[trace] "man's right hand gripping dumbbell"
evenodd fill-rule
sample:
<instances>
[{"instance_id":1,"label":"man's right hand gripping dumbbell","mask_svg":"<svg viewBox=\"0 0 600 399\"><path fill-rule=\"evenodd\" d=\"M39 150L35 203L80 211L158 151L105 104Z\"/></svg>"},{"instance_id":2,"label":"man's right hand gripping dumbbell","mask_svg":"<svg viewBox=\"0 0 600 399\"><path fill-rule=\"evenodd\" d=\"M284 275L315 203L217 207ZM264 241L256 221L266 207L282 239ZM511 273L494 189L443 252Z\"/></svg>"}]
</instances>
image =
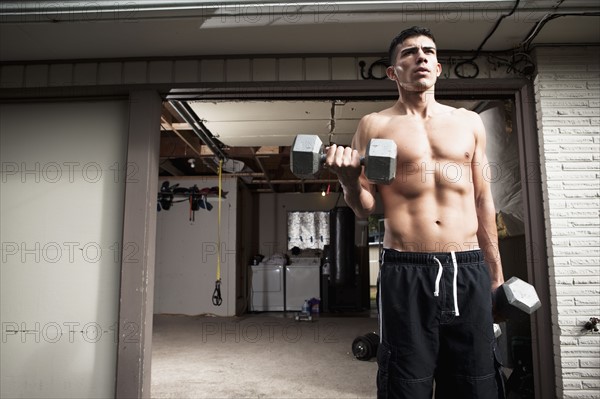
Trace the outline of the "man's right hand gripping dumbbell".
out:
<instances>
[{"instance_id":1,"label":"man's right hand gripping dumbbell","mask_svg":"<svg viewBox=\"0 0 600 399\"><path fill-rule=\"evenodd\" d=\"M377 184L389 184L394 180L396 172L396 164L397 148L396 144L393 140L385 139L371 139L367 147L365 156L360 158L361 165L364 165L366 178L371 182ZM326 153L324 145L317 135L302 135L297 135L292 146L290 165L292 171L297 177L304 178L315 178L318 173L324 165L326 158Z\"/></svg>"}]
</instances>

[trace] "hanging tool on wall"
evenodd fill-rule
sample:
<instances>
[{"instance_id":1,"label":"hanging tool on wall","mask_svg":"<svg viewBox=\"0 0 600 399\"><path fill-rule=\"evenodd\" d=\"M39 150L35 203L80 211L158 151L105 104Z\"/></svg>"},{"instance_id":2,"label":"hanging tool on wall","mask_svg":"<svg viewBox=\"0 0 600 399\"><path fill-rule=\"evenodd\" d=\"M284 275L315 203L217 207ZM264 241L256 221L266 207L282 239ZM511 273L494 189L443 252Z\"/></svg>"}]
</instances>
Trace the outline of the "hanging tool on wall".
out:
<instances>
[{"instance_id":1,"label":"hanging tool on wall","mask_svg":"<svg viewBox=\"0 0 600 399\"><path fill-rule=\"evenodd\" d=\"M190 221L195 221L195 216L194 212L201 208L211 212L213 205L208 201L208 197L213 197L218 195L221 198L226 198L228 191L219 191L219 187L205 187L200 189L195 185L191 187L181 187L177 184L170 186L169 181L165 181L162 185L157 198L157 209L158 211L171 209L172 205L177 203L184 202L188 203Z\"/></svg>"},{"instance_id":2,"label":"hanging tool on wall","mask_svg":"<svg viewBox=\"0 0 600 399\"><path fill-rule=\"evenodd\" d=\"M195 211L197 211L201 208L206 210L211 211L213 207L207 200L207 187L201 190L195 185L190 188L189 198L190 206L190 221L195 221Z\"/></svg>"},{"instance_id":3,"label":"hanging tool on wall","mask_svg":"<svg viewBox=\"0 0 600 399\"><path fill-rule=\"evenodd\" d=\"M215 289L212 298L212 302L214 306L220 306L222 303L221 288L221 221L222 177L222 172L223 160L221 157L219 160L218 177L218 212L217 235L217 261L216 276Z\"/></svg>"}]
</instances>

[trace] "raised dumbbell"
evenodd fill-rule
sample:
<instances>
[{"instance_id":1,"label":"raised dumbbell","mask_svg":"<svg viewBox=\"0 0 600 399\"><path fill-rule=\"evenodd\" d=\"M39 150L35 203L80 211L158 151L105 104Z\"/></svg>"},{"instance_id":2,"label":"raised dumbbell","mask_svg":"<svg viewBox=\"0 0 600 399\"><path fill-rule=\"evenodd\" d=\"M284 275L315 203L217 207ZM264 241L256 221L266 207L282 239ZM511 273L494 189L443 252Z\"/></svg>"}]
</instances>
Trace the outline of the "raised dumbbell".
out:
<instances>
[{"instance_id":1,"label":"raised dumbbell","mask_svg":"<svg viewBox=\"0 0 600 399\"><path fill-rule=\"evenodd\" d=\"M395 179L397 147L395 141L388 139L371 139L368 144L365 157L361 157L361 163L365 168L365 175L370 182L382 184L388 184ZM290 157L290 166L291 170L297 177L304 178L314 178L323 166L326 157L324 145L317 135L307 135L301 134L296 136L292 146Z\"/></svg>"},{"instance_id":2,"label":"raised dumbbell","mask_svg":"<svg viewBox=\"0 0 600 399\"><path fill-rule=\"evenodd\" d=\"M516 277L512 277L497 289L494 294L494 304L495 312L501 319L511 319L524 313L530 315L541 307L541 303L534 287L522 280Z\"/></svg>"}]
</instances>

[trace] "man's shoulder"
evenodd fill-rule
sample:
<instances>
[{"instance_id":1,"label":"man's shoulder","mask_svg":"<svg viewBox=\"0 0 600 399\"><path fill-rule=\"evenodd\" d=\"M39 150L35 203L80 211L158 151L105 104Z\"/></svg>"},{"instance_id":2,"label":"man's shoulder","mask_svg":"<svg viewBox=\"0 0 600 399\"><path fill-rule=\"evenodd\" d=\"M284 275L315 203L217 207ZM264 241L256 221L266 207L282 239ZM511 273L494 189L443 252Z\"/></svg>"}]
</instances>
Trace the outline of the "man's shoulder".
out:
<instances>
[{"instance_id":1,"label":"man's shoulder","mask_svg":"<svg viewBox=\"0 0 600 399\"><path fill-rule=\"evenodd\" d=\"M474 118L478 118L478 114L475 112L462 107L457 108L455 107L443 104L439 104L439 109L440 113L446 113L454 115L458 117L465 118L463 117Z\"/></svg>"},{"instance_id":2,"label":"man's shoulder","mask_svg":"<svg viewBox=\"0 0 600 399\"><path fill-rule=\"evenodd\" d=\"M464 108L459 108L458 111L457 116L466 121L474 128L479 131L483 125L483 121L478 113Z\"/></svg>"},{"instance_id":3,"label":"man's shoulder","mask_svg":"<svg viewBox=\"0 0 600 399\"><path fill-rule=\"evenodd\" d=\"M463 108L456 108L448 106L443 106L445 107L445 114L449 116L452 119L462 124L466 124L474 128L478 128L482 122L479 114L473 111ZM444 114L444 112L441 113Z\"/></svg>"},{"instance_id":4,"label":"man's shoulder","mask_svg":"<svg viewBox=\"0 0 600 399\"><path fill-rule=\"evenodd\" d=\"M357 127L356 133L354 137L354 141L356 146L365 148L369 140L373 138L380 137L386 130L390 120L393 115L385 110L377 111L366 114L361 118Z\"/></svg>"},{"instance_id":5,"label":"man's shoulder","mask_svg":"<svg viewBox=\"0 0 600 399\"><path fill-rule=\"evenodd\" d=\"M361 128L368 130L382 123L387 122L392 115L388 110L378 111L372 112L363 116L360 121Z\"/></svg>"},{"instance_id":6,"label":"man's shoulder","mask_svg":"<svg viewBox=\"0 0 600 399\"><path fill-rule=\"evenodd\" d=\"M457 107L456 112L468 117L476 119L479 118L479 114L471 110L469 110L465 108L458 108Z\"/></svg>"},{"instance_id":7,"label":"man's shoulder","mask_svg":"<svg viewBox=\"0 0 600 399\"><path fill-rule=\"evenodd\" d=\"M387 108L382 110L369 113L363 116L363 119L367 120L371 120L373 121L378 120L384 118L388 118L395 115L392 111L392 108Z\"/></svg>"},{"instance_id":8,"label":"man's shoulder","mask_svg":"<svg viewBox=\"0 0 600 399\"><path fill-rule=\"evenodd\" d=\"M382 123L386 123L390 121L390 119L397 117L402 116L398 111L393 108L395 107L390 107L379 111L375 111L365 115L361 118L361 122L366 125L376 125Z\"/></svg>"}]
</instances>

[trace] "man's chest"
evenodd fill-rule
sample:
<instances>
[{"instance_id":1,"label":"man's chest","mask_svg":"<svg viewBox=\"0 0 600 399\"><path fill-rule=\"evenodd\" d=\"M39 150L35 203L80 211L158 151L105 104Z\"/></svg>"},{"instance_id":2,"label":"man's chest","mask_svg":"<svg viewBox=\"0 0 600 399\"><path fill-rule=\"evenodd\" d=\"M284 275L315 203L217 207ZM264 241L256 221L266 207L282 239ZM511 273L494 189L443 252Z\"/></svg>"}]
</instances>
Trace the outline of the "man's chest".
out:
<instances>
[{"instance_id":1,"label":"man's chest","mask_svg":"<svg viewBox=\"0 0 600 399\"><path fill-rule=\"evenodd\" d=\"M397 162L405 162L422 163L439 162L444 163L448 162L467 163L473 159L475 148L475 137L471 126L457 118L435 118L425 121L414 121L410 120L395 124L388 127L386 136L395 140L398 148Z\"/></svg>"}]
</instances>

